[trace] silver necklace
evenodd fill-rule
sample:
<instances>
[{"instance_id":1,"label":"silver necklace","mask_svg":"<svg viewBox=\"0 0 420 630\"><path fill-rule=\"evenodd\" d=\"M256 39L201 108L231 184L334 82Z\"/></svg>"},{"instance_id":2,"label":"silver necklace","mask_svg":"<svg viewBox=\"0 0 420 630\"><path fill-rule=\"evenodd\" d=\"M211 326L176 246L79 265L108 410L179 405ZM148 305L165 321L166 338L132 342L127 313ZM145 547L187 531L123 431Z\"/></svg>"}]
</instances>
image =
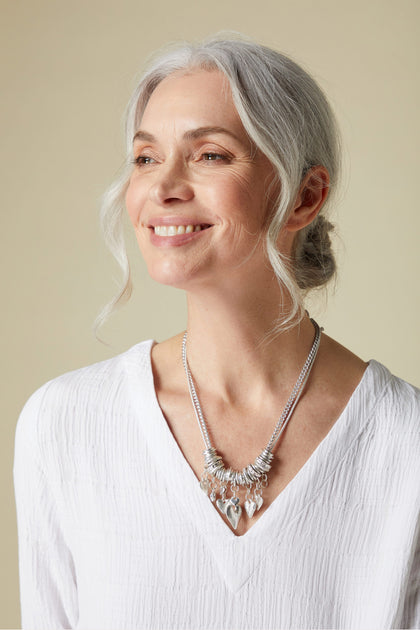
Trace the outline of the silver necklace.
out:
<instances>
[{"instance_id":1,"label":"silver necklace","mask_svg":"<svg viewBox=\"0 0 420 630\"><path fill-rule=\"evenodd\" d=\"M200 405L187 359L186 345L187 339L187 332L183 335L182 350L182 359L187 379L190 396L206 448L204 452L205 467L200 482L200 487L226 516L234 529L238 526L242 513L242 509L238 495L239 486L246 487L246 494L244 505L247 514L251 519L255 512L259 510L263 504L262 490L268 485L268 475L273 457L272 452L286 427L303 392L315 360L319 348L322 330L315 321L311 319L315 332L314 342L285 407L278 421L267 445L256 458L254 463L247 466L240 471L236 471L225 467L223 460L211 443L206 422ZM229 485L231 496L226 497Z\"/></svg>"}]
</instances>

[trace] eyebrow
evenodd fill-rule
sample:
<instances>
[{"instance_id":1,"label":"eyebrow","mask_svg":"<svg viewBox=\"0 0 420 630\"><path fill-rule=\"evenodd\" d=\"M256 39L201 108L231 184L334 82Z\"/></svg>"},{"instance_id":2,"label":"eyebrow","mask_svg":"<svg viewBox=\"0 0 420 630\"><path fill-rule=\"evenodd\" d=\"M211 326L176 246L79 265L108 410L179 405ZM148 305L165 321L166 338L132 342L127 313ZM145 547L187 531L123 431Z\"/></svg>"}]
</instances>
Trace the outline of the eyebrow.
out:
<instances>
[{"instance_id":1,"label":"eyebrow","mask_svg":"<svg viewBox=\"0 0 420 630\"><path fill-rule=\"evenodd\" d=\"M183 136L184 139L189 140L193 140L201 138L203 136L211 134L225 134L230 136L238 142L242 143L241 139L237 137L234 133L229 130L222 127L216 126L208 126L206 127L201 127L191 130L186 131ZM134 136L133 141L140 140L148 142L155 142L156 140L155 136L143 130L138 130Z\"/></svg>"}]
</instances>

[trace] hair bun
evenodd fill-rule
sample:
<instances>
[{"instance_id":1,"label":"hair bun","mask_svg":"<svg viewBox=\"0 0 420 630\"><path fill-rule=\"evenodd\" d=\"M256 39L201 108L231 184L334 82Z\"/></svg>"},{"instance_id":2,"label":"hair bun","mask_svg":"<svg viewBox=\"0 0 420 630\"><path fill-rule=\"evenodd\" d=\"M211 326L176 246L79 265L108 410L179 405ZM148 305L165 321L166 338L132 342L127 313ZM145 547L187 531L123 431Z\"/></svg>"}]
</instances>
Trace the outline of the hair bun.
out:
<instances>
[{"instance_id":1,"label":"hair bun","mask_svg":"<svg viewBox=\"0 0 420 630\"><path fill-rule=\"evenodd\" d=\"M336 264L329 232L334 229L334 225L321 215L319 215L305 230L302 230L296 250L295 267L295 272L297 283L301 289L309 289L321 286L329 281L334 275L336 271Z\"/></svg>"}]
</instances>

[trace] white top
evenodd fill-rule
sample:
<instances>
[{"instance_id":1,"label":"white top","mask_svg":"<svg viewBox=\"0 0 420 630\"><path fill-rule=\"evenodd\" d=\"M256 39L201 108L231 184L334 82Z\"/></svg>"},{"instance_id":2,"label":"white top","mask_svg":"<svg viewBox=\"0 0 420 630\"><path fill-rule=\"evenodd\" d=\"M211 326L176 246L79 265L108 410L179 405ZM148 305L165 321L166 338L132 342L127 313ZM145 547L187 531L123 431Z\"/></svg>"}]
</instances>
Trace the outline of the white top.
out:
<instances>
[{"instance_id":1,"label":"white top","mask_svg":"<svg viewBox=\"0 0 420 630\"><path fill-rule=\"evenodd\" d=\"M124 629L232 629L347 628L420 628L420 586L419 505L420 451L419 446L420 390L391 375L383 365L371 360L361 382L337 422L300 471L244 536L235 536L204 492L164 419L155 395L150 359L151 339L114 358L58 377L40 388L27 402L17 425L14 475L18 518L22 616L24 628Z\"/></svg>"}]
</instances>

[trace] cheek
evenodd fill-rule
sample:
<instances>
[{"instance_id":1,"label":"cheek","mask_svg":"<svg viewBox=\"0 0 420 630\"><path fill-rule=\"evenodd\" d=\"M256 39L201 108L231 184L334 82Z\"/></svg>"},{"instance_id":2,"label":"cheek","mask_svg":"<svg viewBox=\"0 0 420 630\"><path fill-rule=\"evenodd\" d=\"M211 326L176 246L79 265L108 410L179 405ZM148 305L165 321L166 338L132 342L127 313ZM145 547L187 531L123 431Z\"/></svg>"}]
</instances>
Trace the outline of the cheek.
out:
<instances>
[{"instance_id":1,"label":"cheek","mask_svg":"<svg viewBox=\"0 0 420 630\"><path fill-rule=\"evenodd\" d=\"M214 208L222 214L224 218L233 222L243 224L252 221L256 213L257 207L253 186L253 182L247 177L241 173L236 172L233 170L227 175L223 174L219 178L214 177L208 196Z\"/></svg>"},{"instance_id":2,"label":"cheek","mask_svg":"<svg viewBox=\"0 0 420 630\"><path fill-rule=\"evenodd\" d=\"M253 231L262 229L267 209L265 178L263 173L250 172L243 176L238 174L234 179L234 184L232 191L236 201L235 205L238 213L242 218L243 223L247 225L250 230Z\"/></svg>"}]
</instances>

